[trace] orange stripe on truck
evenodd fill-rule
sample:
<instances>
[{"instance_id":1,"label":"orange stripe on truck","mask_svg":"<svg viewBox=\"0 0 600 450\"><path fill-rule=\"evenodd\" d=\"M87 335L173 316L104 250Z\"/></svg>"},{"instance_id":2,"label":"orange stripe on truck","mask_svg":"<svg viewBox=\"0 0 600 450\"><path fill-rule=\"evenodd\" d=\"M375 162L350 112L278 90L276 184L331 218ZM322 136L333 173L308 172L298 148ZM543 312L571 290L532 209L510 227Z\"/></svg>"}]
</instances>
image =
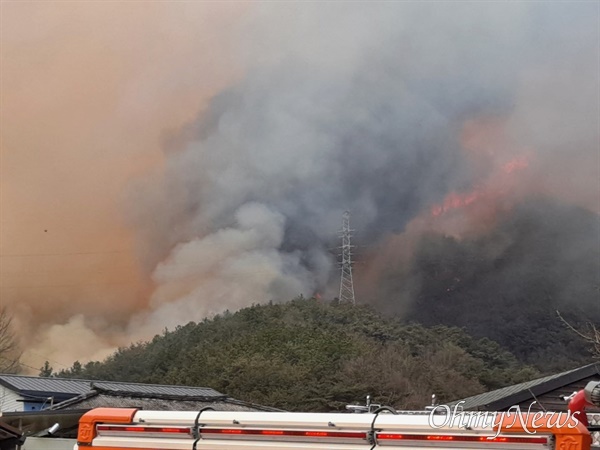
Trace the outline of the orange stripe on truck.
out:
<instances>
[{"instance_id":1,"label":"orange stripe on truck","mask_svg":"<svg viewBox=\"0 0 600 450\"><path fill-rule=\"evenodd\" d=\"M138 410L137 408L97 408L87 412L80 418L77 442L79 446L90 446L96 435L96 425L100 423L111 423L128 424L132 423L134 416Z\"/></svg>"}]
</instances>

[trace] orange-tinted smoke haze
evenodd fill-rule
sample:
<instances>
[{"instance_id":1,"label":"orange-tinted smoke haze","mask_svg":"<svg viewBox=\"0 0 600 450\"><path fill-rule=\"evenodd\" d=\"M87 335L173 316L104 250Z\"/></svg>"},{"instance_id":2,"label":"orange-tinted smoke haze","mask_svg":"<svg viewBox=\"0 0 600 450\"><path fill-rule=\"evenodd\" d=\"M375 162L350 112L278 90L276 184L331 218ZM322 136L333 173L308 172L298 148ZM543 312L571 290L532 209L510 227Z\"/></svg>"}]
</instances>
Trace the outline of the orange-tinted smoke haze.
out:
<instances>
[{"instance_id":1,"label":"orange-tinted smoke haze","mask_svg":"<svg viewBox=\"0 0 600 450\"><path fill-rule=\"evenodd\" d=\"M212 96L236 78L237 69L229 47L232 31L249 4L206 2L3 2L1 30L1 222L0 245L1 304L13 314L15 328L25 351L23 362L31 373L48 359L57 370L75 361L102 358L117 345L129 344L119 331L131 315L145 305L152 287L147 274L139 268L132 232L124 221L123 193L132 177L160 168L162 163L161 142L166 134L197 117Z\"/></svg>"}]
</instances>

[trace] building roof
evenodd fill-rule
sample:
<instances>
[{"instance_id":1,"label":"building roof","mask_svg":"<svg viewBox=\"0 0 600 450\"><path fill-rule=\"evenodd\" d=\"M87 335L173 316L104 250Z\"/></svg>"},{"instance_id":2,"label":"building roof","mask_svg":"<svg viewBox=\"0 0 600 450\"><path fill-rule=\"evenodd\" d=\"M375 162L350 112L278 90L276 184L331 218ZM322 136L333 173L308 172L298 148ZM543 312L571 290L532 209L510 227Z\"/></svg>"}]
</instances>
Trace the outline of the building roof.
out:
<instances>
[{"instance_id":1,"label":"building roof","mask_svg":"<svg viewBox=\"0 0 600 450\"><path fill-rule=\"evenodd\" d=\"M198 411L205 407L210 407L218 411L281 411L275 409L233 399L224 396L212 399L193 397L182 397L178 398L170 397L148 397L119 395L109 392L94 392L79 396L63 402L54 405L51 409L54 410L87 410L100 407L125 408L135 408L147 410L180 411Z\"/></svg>"},{"instance_id":2,"label":"building roof","mask_svg":"<svg viewBox=\"0 0 600 450\"><path fill-rule=\"evenodd\" d=\"M209 405L217 410L230 411L280 411L272 408L233 399L210 388L199 388L183 386L149 385L136 383L92 382L91 389L87 392L71 399L53 405L50 409L54 410L77 409L90 409L100 407L122 407L137 408L149 410L174 410L189 411L198 410Z\"/></svg>"},{"instance_id":3,"label":"building roof","mask_svg":"<svg viewBox=\"0 0 600 450\"><path fill-rule=\"evenodd\" d=\"M16 375L0 374L0 384L10 389L23 394L54 394L77 395L84 393L90 390L90 381L82 380L59 378L53 378L39 377Z\"/></svg>"},{"instance_id":4,"label":"building roof","mask_svg":"<svg viewBox=\"0 0 600 450\"><path fill-rule=\"evenodd\" d=\"M0 375L0 384L23 395L52 395L60 400L49 407L39 411L2 412L2 419L10 426L19 426L28 434L37 433L59 422L60 427L57 436L66 437L76 436L79 417L88 410L99 407L124 407L151 410L165 410L196 411L208 406L220 411L282 411L276 409L233 399L213 389L204 387L159 385L123 382L47 378L12 375Z\"/></svg>"},{"instance_id":5,"label":"building roof","mask_svg":"<svg viewBox=\"0 0 600 450\"><path fill-rule=\"evenodd\" d=\"M539 396L564 386L592 376L600 374L600 364L594 363L584 366L563 372L510 386L448 403L449 406L460 404L464 410L503 410L534 397Z\"/></svg>"},{"instance_id":6,"label":"building roof","mask_svg":"<svg viewBox=\"0 0 600 450\"><path fill-rule=\"evenodd\" d=\"M123 382L101 381L47 377L40 377L0 374L0 384L10 389L25 395L46 394L63 394L69 396L76 396L88 393L92 391L106 391L125 395L142 396L153 396L160 395L180 397L199 397L207 399L212 399L226 396L210 388L202 387L150 384Z\"/></svg>"},{"instance_id":7,"label":"building roof","mask_svg":"<svg viewBox=\"0 0 600 450\"><path fill-rule=\"evenodd\" d=\"M136 396L141 396L150 395L155 396L160 395L178 397L201 397L207 399L213 399L221 397L225 397L225 395L211 388L201 387L182 386L170 385L161 385L134 383L99 381L93 381L88 385L88 389L104 392L112 392L123 395L132 394Z\"/></svg>"}]
</instances>

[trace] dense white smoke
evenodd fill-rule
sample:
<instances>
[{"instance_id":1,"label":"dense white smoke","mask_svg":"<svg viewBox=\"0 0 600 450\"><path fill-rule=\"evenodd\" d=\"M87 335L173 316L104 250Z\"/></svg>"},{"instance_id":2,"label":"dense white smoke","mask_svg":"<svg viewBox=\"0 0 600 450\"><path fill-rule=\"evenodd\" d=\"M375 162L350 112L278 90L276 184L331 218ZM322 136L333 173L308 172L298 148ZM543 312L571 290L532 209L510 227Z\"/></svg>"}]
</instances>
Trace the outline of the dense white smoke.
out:
<instances>
[{"instance_id":1,"label":"dense white smoke","mask_svg":"<svg viewBox=\"0 0 600 450\"><path fill-rule=\"evenodd\" d=\"M235 212L235 225L219 229L208 235L177 245L166 260L158 265L153 275L158 286L151 300L152 314L135 317L132 332L143 337L163 327L173 328L194 318L206 317L222 311L226 308L235 309L248 305L248 301L255 302L264 301L265 293L269 292L276 298L284 298L292 292L301 292L315 287L314 278L302 264L300 252L283 253L279 251L283 242L285 220L283 216L258 203L246 203Z\"/></svg>"}]
</instances>

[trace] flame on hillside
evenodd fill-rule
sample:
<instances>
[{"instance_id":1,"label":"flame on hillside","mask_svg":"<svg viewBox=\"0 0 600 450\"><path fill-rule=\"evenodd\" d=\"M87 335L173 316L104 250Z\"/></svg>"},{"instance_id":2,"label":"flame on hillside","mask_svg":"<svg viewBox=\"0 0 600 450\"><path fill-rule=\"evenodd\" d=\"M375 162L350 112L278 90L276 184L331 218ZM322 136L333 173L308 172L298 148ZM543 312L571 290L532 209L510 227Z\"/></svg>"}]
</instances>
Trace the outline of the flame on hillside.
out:
<instances>
[{"instance_id":1,"label":"flame on hillside","mask_svg":"<svg viewBox=\"0 0 600 450\"><path fill-rule=\"evenodd\" d=\"M532 160L532 150L515 145L506 134L504 121L496 118L481 118L464 123L461 142L465 159L473 171L472 178L476 181L473 188L464 192L453 191L447 194L441 202L432 206L428 213L416 218L419 228L429 229L458 237L464 234L487 229L495 223L499 214L507 212L516 202L525 188L528 170Z\"/></svg>"}]
</instances>

